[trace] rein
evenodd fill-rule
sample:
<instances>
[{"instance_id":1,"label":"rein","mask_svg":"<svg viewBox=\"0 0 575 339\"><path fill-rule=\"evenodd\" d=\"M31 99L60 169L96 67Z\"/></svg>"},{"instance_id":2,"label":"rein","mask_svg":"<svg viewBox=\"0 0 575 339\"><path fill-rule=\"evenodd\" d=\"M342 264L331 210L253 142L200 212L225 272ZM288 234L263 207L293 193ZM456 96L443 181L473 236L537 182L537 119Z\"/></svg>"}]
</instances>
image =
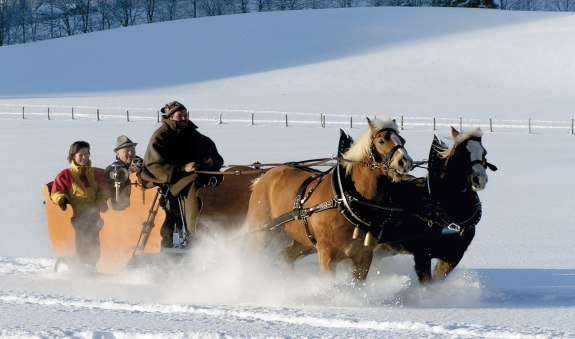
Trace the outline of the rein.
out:
<instances>
[{"instance_id":1,"label":"rein","mask_svg":"<svg viewBox=\"0 0 575 339\"><path fill-rule=\"evenodd\" d=\"M369 162L352 160L346 159L340 156L336 157L312 159L294 162L276 163L263 163L257 162L246 165L226 165L221 168L248 167L254 168L249 170L237 170L230 172L213 171L203 170L198 170L194 172L199 174L222 175L241 175L267 172L268 168L261 168L263 167L286 166L306 167L323 166L333 167L338 163L346 162L373 169L387 170L390 168L385 163L377 162L373 159ZM425 168L423 165L428 163L426 159L421 161L414 161L412 164L412 169L417 168L415 167ZM389 152L391 153L396 151L400 148L405 148L401 145L397 145ZM329 162L335 160L337 163Z\"/></svg>"}]
</instances>

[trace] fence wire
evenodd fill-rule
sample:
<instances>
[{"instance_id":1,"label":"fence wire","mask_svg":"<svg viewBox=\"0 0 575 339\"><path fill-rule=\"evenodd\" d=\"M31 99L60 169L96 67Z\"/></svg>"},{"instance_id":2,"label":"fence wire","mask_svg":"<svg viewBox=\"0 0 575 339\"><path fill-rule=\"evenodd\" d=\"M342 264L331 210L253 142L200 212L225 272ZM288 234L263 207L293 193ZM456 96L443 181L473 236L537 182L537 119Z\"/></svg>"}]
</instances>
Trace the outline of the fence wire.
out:
<instances>
[{"instance_id":1,"label":"fence wire","mask_svg":"<svg viewBox=\"0 0 575 339\"><path fill-rule=\"evenodd\" d=\"M327 128L363 128L367 125L366 115L358 114L354 115L294 112L203 109L188 109L193 121L206 123L223 124L278 126L305 126ZM155 109L136 107L109 107L73 106L30 105L0 104L0 120L62 120L131 122L146 121L157 123L161 121L160 112ZM399 114L393 116L401 129L422 130L434 130L447 128L451 126L463 130L479 127L485 131L496 132L541 133L561 132L574 134L574 125L573 118L562 121L556 120L540 120L528 118L522 120L498 119L487 118L481 119L473 119L461 117L455 118L446 118L438 116L422 117L406 116ZM377 116L367 116L369 118L377 118Z\"/></svg>"}]
</instances>

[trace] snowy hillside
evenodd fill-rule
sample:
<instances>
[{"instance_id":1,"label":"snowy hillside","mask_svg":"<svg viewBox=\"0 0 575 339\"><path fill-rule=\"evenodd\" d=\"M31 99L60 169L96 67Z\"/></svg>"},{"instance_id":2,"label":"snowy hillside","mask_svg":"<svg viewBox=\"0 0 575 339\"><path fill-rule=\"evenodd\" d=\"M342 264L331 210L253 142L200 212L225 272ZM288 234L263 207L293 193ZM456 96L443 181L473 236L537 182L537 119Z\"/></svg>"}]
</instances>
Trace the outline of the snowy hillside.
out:
<instances>
[{"instance_id":1,"label":"snowy hillside","mask_svg":"<svg viewBox=\"0 0 575 339\"><path fill-rule=\"evenodd\" d=\"M22 103L21 98L44 104L57 103L76 105L158 108L158 102L179 98L193 108L264 110L381 115L461 115L465 117L492 116L500 119L529 115L534 118L549 118L565 120L571 118L575 95L571 89L575 66L572 61L575 57L575 15L571 13L520 12L447 8L358 8L308 11L261 13L159 23L3 48L0 54L0 96L4 102Z\"/></svg>"}]
</instances>

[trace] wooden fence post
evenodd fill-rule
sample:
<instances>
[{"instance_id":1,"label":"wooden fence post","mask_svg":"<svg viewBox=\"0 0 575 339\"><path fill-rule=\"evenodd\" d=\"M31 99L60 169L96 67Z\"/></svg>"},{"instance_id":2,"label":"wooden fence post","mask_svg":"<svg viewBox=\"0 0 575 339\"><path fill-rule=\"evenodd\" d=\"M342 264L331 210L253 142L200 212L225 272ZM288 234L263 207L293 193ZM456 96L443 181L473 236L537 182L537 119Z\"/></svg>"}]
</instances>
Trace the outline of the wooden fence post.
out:
<instances>
[{"instance_id":1,"label":"wooden fence post","mask_svg":"<svg viewBox=\"0 0 575 339\"><path fill-rule=\"evenodd\" d=\"M74 107L72 107L71 110L71 117L73 121L74 119Z\"/></svg>"},{"instance_id":2,"label":"wooden fence post","mask_svg":"<svg viewBox=\"0 0 575 339\"><path fill-rule=\"evenodd\" d=\"M224 123L222 121L222 113L220 113L219 116L219 124L220 124Z\"/></svg>"},{"instance_id":3,"label":"wooden fence post","mask_svg":"<svg viewBox=\"0 0 575 339\"><path fill-rule=\"evenodd\" d=\"M130 121L129 116L129 110L127 110L126 113L127 122L129 122Z\"/></svg>"},{"instance_id":4,"label":"wooden fence post","mask_svg":"<svg viewBox=\"0 0 575 339\"><path fill-rule=\"evenodd\" d=\"M100 121L100 111L101 110L97 109L97 121Z\"/></svg>"},{"instance_id":5,"label":"wooden fence post","mask_svg":"<svg viewBox=\"0 0 575 339\"><path fill-rule=\"evenodd\" d=\"M433 131L437 130L436 129L436 118L434 114L433 119L433 125L432 123L433 127Z\"/></svg>"},{"instance_id":6,"label":"wooden fence post","mask_svg":"<svg viewBox=\"0 0 575 339\"><path fill-rule=\"evenodd\" d=\"M490 132L493 132L492 117L490 116L489 120L489 124Z\"/></svg>"},{"instance_id":7,"label":"wooden fence post","mask_svg":"<svg viewBox=\"0 0 575 339\"><path fill-rule=\"evenodd\" d=\"M23 105L22 110L22 118L24 121L25 117L25 108Z\"/></svg>"},{"instance_id":8,"label":"wooden fence post","mask_svg":"<svg viewBox=\"0 0 575 339\"><path fill-rule=\"evenodd\" d=\"M574 120L572 117L571 122L571 135L575 134L574 133Z\"/></svg>"},{"instance_id":9,"label":"wooden fence post","mask_svg":"<svg viewBox=\"0 0 575 339\"><path fill-rule=\"evenodd\" d=\"M323 113L320 113L320 125L323 129L324 126L323 125Z\"/></svg>"},{"instance_id":10,"label":"wooden fence post","mask_svg":"<svg viewBox=\"0 0 575 339\"><path fill-rule=\"evenodd\" d=\"M160 112L158 109L157 114L157 121L159 124L160 120Z\"/></svg>"},{"instance_id":11,"label":"wooden fence post","mask_svg":"<svg viewBox=\"0 0 575 339\"><path fill-rule=\"evenodd\" d=\"M531 134L531 118L528 118L528 133Z\"/></svg>"},{"instance_id":12,"label":"wooden fence post","mask_svg":"<svg viewBox=\"0 0 575 339\"><path fill-rule=\"evenodd\" d=\"M285 127L288 127L288 114L285 114Z\"/></svg>"},{"instance_id":13,"label":"wooden fence post","mask_svg":"<svg viewBox=\"0 0 575 339\"><path fill-rule=\"evenodd\" d=\"M400 129L403 130L404 130L404 118L403 113L400 117Z\"/></svg>"},{"instance_id":14,"label":"wooden fence post","mask_svg":"<svg viewBox=\"0 0 575 339\"><path fill-rule=\"evenodd\" d=\"M353 119L350 115L350 128L353 128Z\"/></svg>"},{"instance_id":15,"label":"wooden fence post","mask_svg":"<svg viewBox=\"0 0 575 339\"><path fill-rule=\"evenodd\" d=\"M462 126L462 118L460 115L459 120L459 131L461 132L463 131Z\"/></svg>"},{"instance_id":16,"label":"wooden fence post","mask_svg":"<svg viewBox=\"0 0 575 339\"><path fill-rule=\"evenodd\" d=\"M50 107L48 107L47 112L47 117L49 121L50 119Z\"/></svg>"},{"instance_id":17,"label":"wooden fence post","mask_svg":"<svg viewBox=\"0 0 575 339\"><path fill-rule=\"evenodd\" d=\"M251 113L251 125L254 125L254 113Z\"/></svg>"}]
</instances>

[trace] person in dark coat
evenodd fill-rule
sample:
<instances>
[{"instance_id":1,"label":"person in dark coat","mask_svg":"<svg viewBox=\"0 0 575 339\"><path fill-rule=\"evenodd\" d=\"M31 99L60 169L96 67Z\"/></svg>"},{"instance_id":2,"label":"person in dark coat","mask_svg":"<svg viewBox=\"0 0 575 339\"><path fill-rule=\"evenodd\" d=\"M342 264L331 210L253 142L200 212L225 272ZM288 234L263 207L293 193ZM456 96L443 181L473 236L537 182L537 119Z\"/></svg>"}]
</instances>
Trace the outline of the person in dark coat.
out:
<instances>
[{"instance_id":1,"label":"person in dark coat","mask_svg":"<svg viewBox=\"0 0 575 339\"><path fill-rule=\"evenodd\" d=\"M140 174L143 163L143 159L136 155L136 147L137 143L132 142L132 140L124 135L117 137L116 144L114 151L116 155L116 160L104 170L108 181L111 194L111 198L107 200L108 207L117 210L122 210L129 207L131 188L131 183L129 177L130 174L135 173Z\"/></svg>"},{"instance_id":2,"label":"person in dark coat","mask_svg":"<svg viewBox=\"0 0 575 339\"><path fill-rule=\"evenodd\" d=\"M203 185L203 177L195 171L219 171L223 164L223 159L219 153L215 144L210 138L197 131L198 127L189 120L188 112L185 106L176 100L165 105L161 110L163 119L162 124L154 133L149 142L144 158L144 164L141 175L144 182L151 183L155 185L167 185L171 194L179 199L187 229L188 236L195 234L196 230L196 221L200 208L200 203L196 195L197 189ZM162 235L169 233L164 231ZM167 239L163 244L168 243ZM185 241L189 244L189 239Z\"/></svg>"}]
</instances>

